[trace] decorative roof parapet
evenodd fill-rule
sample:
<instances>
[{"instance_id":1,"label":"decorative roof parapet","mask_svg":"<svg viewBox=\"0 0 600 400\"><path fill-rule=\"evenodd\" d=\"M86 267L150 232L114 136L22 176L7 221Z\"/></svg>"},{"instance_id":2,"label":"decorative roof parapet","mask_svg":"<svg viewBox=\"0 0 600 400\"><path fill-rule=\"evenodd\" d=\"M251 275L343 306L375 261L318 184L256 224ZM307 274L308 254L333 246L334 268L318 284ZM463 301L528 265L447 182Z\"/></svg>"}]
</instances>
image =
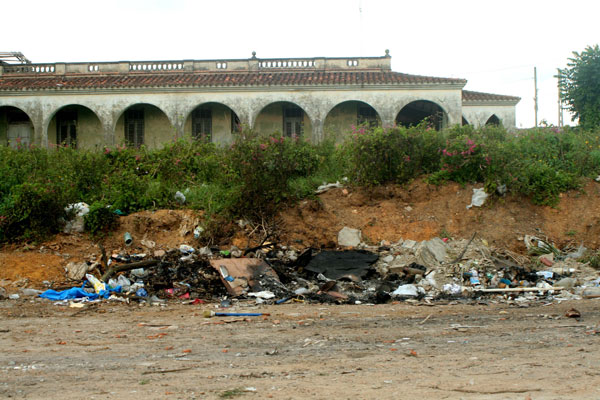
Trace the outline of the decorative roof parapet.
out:
<instances>
[{"instance_id":1,"label":"decorative roof parapet","mask_svg":"<svg viewBox=\"0 0 600 400\"><path fill-rule=\"evenodd\" d=\"M181 60L98 62L51 63L37 64L3 64L3 75L61 75L104 74L161 73L188 72L225 72L271 70L299 71L368 70L391 71L391 57L386 49L386 55L381 57L350 57L330 58L324 57L302 58L284 58L278 59L268 58L262 59L256 57L255 53L248 59Z\"/></svg>"}]
</instances>

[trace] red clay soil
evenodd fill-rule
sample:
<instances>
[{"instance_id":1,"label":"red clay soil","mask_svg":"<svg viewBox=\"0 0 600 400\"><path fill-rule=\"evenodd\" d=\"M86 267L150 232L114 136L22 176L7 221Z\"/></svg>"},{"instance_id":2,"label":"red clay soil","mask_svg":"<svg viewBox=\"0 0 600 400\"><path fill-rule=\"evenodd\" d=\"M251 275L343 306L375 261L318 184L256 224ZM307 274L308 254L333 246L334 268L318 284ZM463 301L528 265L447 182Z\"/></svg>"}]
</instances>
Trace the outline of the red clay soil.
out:
<instances>
[{"instance_id":1,"label":"red clay soil","mask_svg":"<svg viewBox=\"0 0 600 400\"><path fill-rule=\"evenodd\" d=\"M525 252L522 237L526 234L546 236L560 246L585 244L590 249L600 248L600 184L590 180L582 190L563 194L556 208L535 206L527 199L517 196L491 199L481 208L465 209L471 200L473 185L461 186L455 183L437 187L418 180L404 186L387 186L374 189L335 189L322 194L316 200L306 200L281 212L278 217L279 243L301 249L310 246L319 248L336 246L338 231L345 226L361 229L364 241L375 244L383 240L394 242L400 239L423 240L448 234L454 238L470 238L475 231L491 245L519 252ZM64 266L71 261L80 261L100 258L100 250L87 234L61 234L44 243L33 246L8 246L0 250L0 284L10 292L22 287L43 288L42 281L64 282ZM120 227L103 241L108 255L124 249L123 234L130 231L135 243L125 250L130 253L151 253L155 250L172 248L184 243L197 246L192 230L202 219L202 214L191 210L159 210L141 212L120 218ZM256 237L249 241L246 233L240 229L229 241L218 243L226 249L233 243L241 248L255 244ZM153 249L142 245L142 238L157 243Z\"/></svg>"},{"instance_id":2,"label":"red clay soil","mask_svg":"<svg viewBox=\"0 0 600 400\"><path fill-rule=\"evenodd\" d=\"M328 244L335 245L338 231L345 226L361 229L364 241L376 244L383 240L394 242L400 239L425 240L436 236L449 235L454 238L469 238L475 231L492 245L516 251L525 251L522 237L526 234L546 236L560 246L583 242L589 248L597 248L600 244L600 184L592 181L588 182L581 191L572 191L561 195L559 204L555 208L535 205L523 197L508 195L502 198L492 198L481 207L465 208L471 201L472 189L483 185L460 185L452 183L442 186L429 185L420 179L408 185L379 187L371 191L364 189L334 189L323 194L316 200L306 200L280 214L285 242L320 247Z\"/></svg>"}]
</instances>

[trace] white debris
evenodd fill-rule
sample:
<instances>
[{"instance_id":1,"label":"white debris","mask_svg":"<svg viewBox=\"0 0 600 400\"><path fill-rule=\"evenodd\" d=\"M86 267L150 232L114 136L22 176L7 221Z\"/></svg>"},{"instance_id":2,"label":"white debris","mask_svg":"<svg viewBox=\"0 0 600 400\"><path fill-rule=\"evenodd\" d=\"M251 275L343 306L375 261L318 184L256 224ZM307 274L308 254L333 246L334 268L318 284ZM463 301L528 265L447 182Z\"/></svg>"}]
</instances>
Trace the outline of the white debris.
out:
<instances>
[{"instance_id":1,"label":"white debris","mask_svg":"<svg viewBox=\"0 0 600 400\"><path fill-rule=\"evenodd\" d=\"M262 291L258 292L252 292L247 294L248 296L263 299L270 299L275 297L275 295L273 292L269 291Z\"/></svg>"},{"instance_id":2,"label":"white debris","mask_svg":"<svg viewBox=\"0 0 600 400\"><path fill-rule=\"evenodd\" d=\"M356 247L361 243L362 239L362 235L360 230L348 227L344 227L339 231L338 236L338 245L341 246L352 247Z\"/></svg>"},{"instance_id":3,"label":"white debris","mask_svg":"<svg viewBox=\"0 0 600 400\"><path fill-rule=\"evenodd\" d=\"M82 280L86 273L90 270L90 266L85 262L69 262L65 267L65 271L68 279L76 281Z\"/></svg>"},{"instance_id":4,"label":"white debris","mask_svg":"<svg viewBox=\"0 0 600 400\"><path fill-rule=\"evenodd\" d=\"M80 233L84 232L84 216L89 213L89 205L83 202L78 203L70 204L64 209L67 214L73 215L72 219L66 222L64 229L64 233L69 233L76 232Z\"/></svg>"},{"instance_id":5,"label":"white debris","mask_svg":"<svg viewBox=\"0 0 600 400\"><path fill-rule=\"evenodd\" d=\"M417 286L411 284L407 284L405 285L400 285L396 290L391 293L392 296L397 297L416 297L420 294L418 293L420 292L424 294L424 290L421 288L417 288Z\"/></svg>"},{"instance_id":6,"label":"white debris","mask_svg":"<svg viewBox=\"0 0 600 400\"><path fill-rule=\"evenodd\" d=\"M479 207L481 207L484 203L488 196L488 194L486 193L484 188L480 188L478 189L474 188L471 203L470 205L466 206L467 210L474 206Z\"/></svg>"},{"instance_id":7,"label":"white debris","mask_svg":"<svg viewBox=\"0 0 600 400\"><path fill-rule=\"evenodd\" d=\"M186 202L186 198L184 194L182 192L178 191L177 191L174 196L175 200L180 204L184 204Z\"/></svg>"},{"instance_id":8,"label":"white debris","mask_svg":"<svg viewBox=\"0 0 600 400\"><path fill-rule=\"evenodd\" d=\"M341 188L344 186L338 181L334 182L336 183L323 183L325 184L319 186L315 192L316 194L320 194L325 192L331 189L337 188Z\"/></svg>"}]
</instances>

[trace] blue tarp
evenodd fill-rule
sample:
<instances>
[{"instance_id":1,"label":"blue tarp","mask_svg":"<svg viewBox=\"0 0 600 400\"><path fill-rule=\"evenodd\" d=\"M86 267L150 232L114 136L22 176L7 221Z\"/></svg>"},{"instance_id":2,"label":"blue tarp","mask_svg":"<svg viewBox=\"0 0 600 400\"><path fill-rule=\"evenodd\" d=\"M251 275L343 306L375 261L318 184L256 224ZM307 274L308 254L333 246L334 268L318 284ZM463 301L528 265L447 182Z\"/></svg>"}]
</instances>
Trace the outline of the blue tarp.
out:
<instances>
[{"instance_id":1,"label":"blue tarp","mask_svg":"<svg viewBox=\"0 0 600 400\"><path fill-rule=\"evenodd\" d=\"M80 287L75 287L62 291L48 290L40 294L40 297L45 298L56 301L61 300L67 300L81 298L87 298L90 300L95 300L101 297L104 298L108 298L112 292L121 293L121 285L113 289L109 288L108 290L102 290L99 294L86 292L83 288L85 284Z\"/></svg>"}]
</instances>

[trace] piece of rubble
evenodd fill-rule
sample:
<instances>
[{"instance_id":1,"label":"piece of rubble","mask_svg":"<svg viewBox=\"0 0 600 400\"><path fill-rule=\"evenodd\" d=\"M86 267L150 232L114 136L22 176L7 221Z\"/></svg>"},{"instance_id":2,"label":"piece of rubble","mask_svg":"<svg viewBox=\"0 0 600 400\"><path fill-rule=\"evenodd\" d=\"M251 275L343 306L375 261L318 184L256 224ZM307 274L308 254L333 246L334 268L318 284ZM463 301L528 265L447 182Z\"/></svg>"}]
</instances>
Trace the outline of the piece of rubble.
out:
<instances>
[{"instance_id":1,"label":"piece of rubble","mask_svg":"<svg viewBox=\"0 0 600 400\"><path fill-rule=\"evenodd\" d=\"M360 230L348 227L344 227L339 231L338 236L338 245L348 247L357 247L361 243L362 239L362 235Z\"/></svg>"},{"instance_id":2,"label":"piece of rubble","mask_svg":"<svg viewBox=\"0 0 600 400\"><path fill-rule=\"evenodd\" d=\"M447 245L439 238L434 238L430 240L421 242L416 251L416 257L419 264L423 265L429 269L436 269L444 262L447 256Z\"/></svg>"},{"instance_id":3,"label":"piece of rubble","mask_svg":"<svg viewBox=\"0 0 600 400\"><path fill-rule=\"evenodd\" d=\"M401 246L404 249L406 249L410 250L415 249L418 243L419 242L417 242L413 240L407 239L408 240L404 240Z\"/></svg>"},{"instance_id":4,"label":"piece of rubble","mask_svg":"<svg viewBox=\"0 0 600 400\"><path fill-rule=\"evenodd\" d=\"M228 292L233 295L237 296L250 292L259 292L263 289L260 284L259 280L270 277L278 282L279 279L276 273L264 260L247 258L233 259L228 259L211 260L210 265L218 272L220 277Z\"/></svg>"},{"instance_id":5,"label":"piece of rubble","mask_svg":"<svg viewBox=\"0 0 600 400\"><path fill-rule=\"evenodd\" d=\"M65 266L65 270L67 278L71 280L78 281L82 280L86 273L90 270L90 266L85 262L70 262Z\"/></svg>"}]
</instances>

